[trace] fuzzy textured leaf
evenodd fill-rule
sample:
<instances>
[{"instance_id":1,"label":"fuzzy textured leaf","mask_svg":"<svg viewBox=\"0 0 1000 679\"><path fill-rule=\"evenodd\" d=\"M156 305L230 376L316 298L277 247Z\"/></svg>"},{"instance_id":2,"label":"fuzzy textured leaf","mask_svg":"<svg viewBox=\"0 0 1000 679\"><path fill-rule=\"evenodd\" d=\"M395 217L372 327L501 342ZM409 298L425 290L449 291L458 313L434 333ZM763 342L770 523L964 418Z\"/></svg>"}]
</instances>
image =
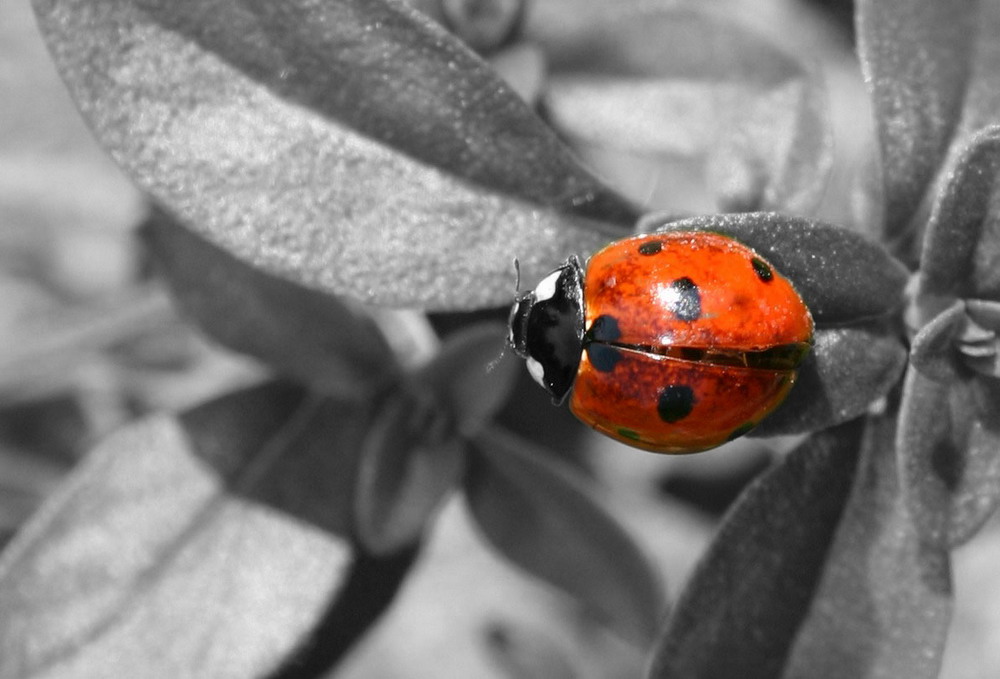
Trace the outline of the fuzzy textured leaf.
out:
<instances>
[{"instance_id":1,"label":"fuzzy textured leaf","mask_svg":"<svg viewBox=\"0 0 1000 679\"><path fill-rule=\"evenodd\" d=\"M848 229L820 222L773 213L721 214L678 220L655 214L644 217L637 228L644 233L662 230L706 230L728 235L757 250L793 283L812 313L818 327L832 326L884 315L902 306L904 288L908 279L908 271L878 243Z\"/></svg>"},{"instance_id":2,"label":"fuzzy textured leaf","mask_svg":"<svg viewBox=\"0 0 1000 679\"><path fill-rule=\"evenodd\" d=\"M156 211L144 226L142 233L168 281L180 307L217 341L235 350L258 358L279 371L297 378L324 392L346 394L376 390L398 373L399 368L386 341L375 323L358 309L334 297L264 273L180 225L161 211Z\"/></svg>"},{"instance_id":3,"label":"fuzzy textured leaf","mask_svg":"<svg viewBox=\"0 0 1000 679\"><path fill-rule=\"evenodd\" d=\"M916 370L910 370L905 384L898 438L901 473L909 511L923 541L942 549L952 549L968 541L994 513L1000 503L1000 426L995 413L1000 399L1000 388L995 382L976 375L955 376L948 382L935 381Z\"/></svg>"},{"instance_id":4,"label":"fuzzy textured leaf","mask_svg":"<svg viewBox=\"0 0 1000 679\"><path fill-rule=\"evenodd\" d=\"M882 161L885 209L884 222L889 238L900 236L919 205L922 197L942 162L962 111L962 105L970 74L975 31L979 13L977 0L861 0L857 6L858 46L862 69L872 96Z\"/></svg>"},{"instance_id":5,"label":"fuzzy textured leaf","mask_svg":"<svg viewBox=\"0 0 1000 679\"><path fill-rule=\"evenodd\" d=\"M918 290L922 319L925 323L959 297L977 297L1000 300L1000 182L1000 125L983 129L972 138L957 160L946 185L937 198L924 239Z\"/></svg>"},{"instance_id":6,"label":"fuzzy textured leaf","mask_svg":"<svg viewBox=\"0 0 1000 679\"><path fill-rule=\"evenodd\" d=\"M784 402L748 435L764 436L815 431L862 415L879 399L885 397L898 382L907 363L907 352L893 325L875 322L816 331L814 347L802 365L795 385Z\"/></svg>"},{"instance_id":7,"label":"fuzzy textured leaf","mask_svg":"<svg viewBox=\"0 0 1000 679\"><path fill-rule=\"evenodd\" d=\"M351 554L345 541L240 496L289 452L287 442L304 423L300 391L270 387L247 391L210 406L217 416L227 409L230 416L184 420L161 414L131 425L101 443L13 541L0 559L0 604L6 612L0 625L0 675L18 677L142 676L147 677L209 676L242 678L267 675L296 644L318 615L327 599L339 592Z\"/></svg>"},{"instance_id":8,"label":"fuzzy textured leaf","mask_svg":"<svg viewBox=\"0 0 1000 679\"><path fill-rule=\"evenodd\" d=\"M703 557L672 613L654 656L648 679L692 679L700 677L740 677L768 679L780 676L799 627L812 605L826 559L854 478L862 425L855 422L815 435L787 456L785 460L754 482L727 515L709 551Z\"/></svg>"},{"instance_id":9,"label":"fuzzy textured leaf","mask_svg":"<svg viewBox=\"0 0 1000 679\"><path fill-rule=\"evenodd\" d=\"M473 516L488 540L508 559L573 596L614 631L643 647L652 640L665 604L665 596L659 579L642 553L620 525L593 497L593 492L571 469L557 465L545 451L535 449L526 441L494 428L484 431L475 442L465 485L465 496Z\"/></svg>"},{"instance_id":10,"label":"fuzzy textured leaf","mask_svg":"<svg viewBox=\"0 0 1000 679\"><path fill-rule=\"evenodd\" d=\"M545 108L557 128L575 142L647 157L687 157L707 160L709 185L723 211L771 209L802 213L812 211L821 197L831 161L831 139L823 86L814 75L768 41L694 2L667 7L642 6L585 8L574 18L548 16L530 23L527 31L546 50L551 74L544 97Z\"/></svg>"},{"instance_id":11,"label":"fuzzy textured leaf","mask_svg":"<svg viewBox=\"0 0 1000 679\"><path fill-rule=\"evenodd\" d=\"M185 225L254 266L311 287L375 303L444 309L473 308L499 303L510 297L510 259L517 255L527 278L540 277L570 252L591 250L607 238L597 233L634 220L632 209L578 166L556 137L480 59L426 16L400 3L374 0L266 2L262 0L34 0L39 23L66 83L100 142L135 181Z\"/></svg>"},{"instance_id":12,"label":"fuzzy textured leaf","mask_svg":"<svg viewBox=\"0 0 1000 679\"><path fill-rule=\"evenodd\" d=\"M924 543L910 518L902 495L893 443L896 429L893 418L877 416L868 418L854 485L826 560L822 579L815 592L813 604L801 625L782 677L850 677L860 679L890 677L933 679L937 678L952 611L950 560L947 551Z\"/></svg>"}]
</instances>

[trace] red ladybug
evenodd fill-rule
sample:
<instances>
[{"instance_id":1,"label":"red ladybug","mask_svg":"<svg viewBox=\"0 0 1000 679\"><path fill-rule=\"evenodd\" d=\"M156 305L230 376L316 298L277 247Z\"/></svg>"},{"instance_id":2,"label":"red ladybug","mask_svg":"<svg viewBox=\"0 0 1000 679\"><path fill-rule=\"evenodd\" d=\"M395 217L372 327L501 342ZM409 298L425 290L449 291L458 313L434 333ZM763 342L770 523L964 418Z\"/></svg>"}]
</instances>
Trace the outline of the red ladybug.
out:
<instances>
[{"instance_id":1,"label":"red ladybug","mask_svg":"<svg viewBox=\"0 0 1000 679\"><path fill-rule=\"evenodd\" d=\"M810 312L790 282L754 250L729 237L709 232L667 232L641 235L614 242L592 256L584 269L575 255L541 281L534 290L519 295L510 313L509 341L515 353L526 359L529 372L560 404L571 391L570 408L577 417L600 432L633 446L662 453L688 453L709 449L747 433L784 400L795 379L798 367L812 345L813 321Z\"/></svg>"}]
</instances>

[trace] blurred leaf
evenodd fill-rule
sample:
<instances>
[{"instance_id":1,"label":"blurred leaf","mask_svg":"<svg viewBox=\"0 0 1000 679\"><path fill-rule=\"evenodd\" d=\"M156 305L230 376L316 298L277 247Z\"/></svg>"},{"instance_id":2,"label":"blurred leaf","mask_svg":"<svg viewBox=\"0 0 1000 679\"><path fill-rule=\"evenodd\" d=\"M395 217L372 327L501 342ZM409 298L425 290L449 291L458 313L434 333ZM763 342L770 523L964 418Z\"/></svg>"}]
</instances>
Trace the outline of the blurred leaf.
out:
<instances>
[{"instance_id":1,"label":"blurred leaf","mask_svg":"<svg viewBox=\"0 0 1000 679\"><path fill-rule=\"evenodd\" d=\"M186 229L160 210L156 210L144 226L143 236L156 257L182 309L216 340L232 349L255 356L275 368L328 393L349 394L374 390L392 378L399 368L386 341L375 323L358 309L334 297L264 273Z\"/></svg>"},{"instance_id":2,"label":"blurred leaf","mask_svg":"<svg viewBox=\"0 0 1000 679\"><path fill-rule=\"evenodd\" d=\"M440 5L445 25L466 43L478 52L488 52L496 49L514 33L522 20L528 0L440 0Z\"/></svg>"},{"instance_id":3,"label":"blurred leaf","mask_svg":"<svg viewBox=\"0 0 1000 679\"><path fill-rule=\"evenodd\" d=\"M787 456L784 461L751 484L724 520L710 549L702 558L673 611L656 650L648 677L652 679L711 677L780 677L800 625L812 606L834 536L855 475L861 424L855 422L815 435ZM808 676L840 676L835 674L812 674Z\"/></svg>"},{"instance_id":4,"label":"blurred leaf","mask_svg":"<svg viewBox=\"0 0 1000 679\"><path fill-rule=\"evenodd\" d=\"M88 367L92 367L99 353L145 336L162 334L178 322L167 293L155 285L128 289L86 304L35 308L33 313L17 319L4 334L0 347L0 402L19 402L63 392L76 386Z\"/></svg>"},{"instance_id":5,"label":"blurred leaf","mask_svg":"<svg viewBox=\"0 0 1000 679\"><path fill-rule=\"evenodd\" d=\"M390 554L418 542L431 516L462 474L464 446L456 433L451 415L429 396L401 391L391 396L372 424L361 451L357 485L354 494L354 527L356 537L365 550L376 555Z\"/></svg>"},{"instance_id":6,"label":"blurred leaf","mask_svg":"<svg viewBox=\"0 0 1000 679\"><path fill-rule=\"evenodd\" d=\"M974 536L1000 505L1000 425L996 419L997 405L1000 401L1000 386L995 381L978 376L957 378L946 383L938 382L916 370L911 370L906 379L898 438L902 481L909 512L923 542L941 549L954 549Z\"/></svg>"},{"instance_id":7,"label":"blurred leaf","mask_svg":"<svg viewBox=\"0 0 1000 679\"><path fill-rule=\"evenodd\" d=\"M570 252L589 252L607 238L596 231L634 220L633 210L579 167L556 137L482 61L427 17L401 3L372 0L263 2L259 0L34 0L39 23L69 88L102 145L143 188L185 225L254 266L311 287L380 304L472 309L510 299L510 259L518 255L526 279L539 278Z\"/></svg>"},{"instance_id":8,"label":"blurred leaf","mask_svg":"<svg viewBox=\"0 0 1000 679\"><path fill-rule=\"evenodd\" d=\"M35 451L24 451L13 448L4 440L0 445L0 553L6 543L57 487L69 470L69 466L65 460L58 461L39 454Z\"/></svg>"},{"instance_id":9,"label":"blurred leaf","mask_svg":"<svg viewBox=\"0 0 1000 679\"><path fill-rule=\"evenodd\" d=\"M547 52L551 73L543 104L555 127L575 142L644 156L706 158L711 186L723 211L770 209L809 213L822 196L831 162L831 137L823 85L818 78L768 41L694 2L671 7L609 7L580 9L581 17L549 17L531 22L529 32Z\"/></svg>"},{"instance_id":10,"label":"blurred leaf","mask_svg":"<svg viewBox=\"0 0 1000 679\"><path fill-rule=\"evenodd\" d=\"M895 422L889 417L871 417L861 445L861 456L852 491L824 565L822 579L814 594L812 606L798 630L796 642L782 675L788 677L850 677L859 679L880 677L937 678L951 617L952 597L949 553L923 543L910 518L901 491L894 448Z\"/></svg>"},{"instance_id":11,"label":"blurred leaf","mask_svg":"<svg viewBox=\"0 0 1000 679\"><path fill-rule=\"evenodd\" d=\"M527 104L534 108L538 104L547 74L547 67L543 52L536 45L522 42L513 45L490 56L490 65Z\"/></svg>"},{"instance_id":12,"label":"blurred leaf","mask_svg":"<svg viewBox=\"0 0 1000 679\"><path fill-rule=\"evenodd\" d=\"M817 331L813 349L800 368L796 384L784 402L749 435L756 436L811 432L858 417L887 395L898 382L907 363L907 353L895 327L884 323L867 323Z\"/></svg>"},{"instance_id":13,"label":"blurred leaf","mask_svg":"<svg viewBox=\"0 0 1000 679\"><path fill-rule=\"evenodd\" d=\"M841 324L883 315L902 307L904 288L908 279L908 271L878 243L848 229L824 223L772 213L748 213L750 214L711 215L673 221L669 216L653 214L643 218L637 227L644 233L662 230L708 230L728 235L759 251L784 275L791 280L807 305L819 327Z\"/></svg>"},{"instance_id":14,"label":"blurred leaf","mask_svg":"<svg viewBox=\"0 0 1000 679\"><path fill-rule=\"evenodd\" d=\"M313 397L305 400L300 387L277 382L269 383L209 401L180 415L182 426L197 444L197 454L214 469L227 484L227 491L267 505L341 537L349 537L351 497L355 484L362 445L375 417L376 402L366 400L355 402ZM288 423L275 433L273 445L265 456L258 439L247 435L260 427L274 428L277 424L265 415L271 411L286 418ZM294 412L278 408L284 401L298 406ZM253 458L257 455L264 457L262 462Z\"/></svg>"},{"instance_id":15,"label":"blurred leaf","mask_svg":"<svg viewBox=\"0 0 1000 679\"><path fill-rule=\"evenodd\" d=\"M967 137L986 125L1000 124L1000 42L995 39L1000 33L1000 4L993 2L980 0L977 4L976 26L974 32L968 35L967 40L974 41L973 62L963 104L962 133L956 137Z\"/></svg>"},{"instance_id":16,"label":"blurred leaf","mask_svg":"<svg viewBox=\"0 0 1000 679\"><path fill-rule=\"evenodd\" d=\"M593 499L593 491L568 467L559 466L547 452L499 429L489 429L476 438L465 483L465 496L473 516L488 540L510 560L576 598L587 609L624 638L645 647L653 637L665 604L661 583L643 554L615 519Z\"/></svg>"},{"instance_id":17,"label":"blurred leaf","mask_svg":"<svg viewBox=\"0 0 1000 679\"><path fill-rule=\"evenodd\" d=\"M860 0L857 5L858 48L862 67L872 97L882 159L882 179L885 189L885 229L890 239L902 236L944 157L960 116L970 72L975 30L978 20L977 0Z\"/></svg>"},{"instance_id":18,"label":"blurred leaf","mask_svg":"<svg viewBox=\"0 0 1000 679\"><path fill-rule=\"evenodd\" d=\"M37 460L38 464L50 463L68 469L77 462L87 448L86 440L94 435L92 419L89 415L85 396L69 391L46 398L4 405L0 410L0 448L11 448L18 451L30 452Z\"/></svg>"},{"instance_id":19,"label":"blurred leaf","mask_svg":"<svg viewBox=\"0 0 1000 679\"><path fill-rule=\"evenodd\" d=\"M466 436L476 435L506 402L522 369L521 362L506 347L506 328L500 324L484 323L469 327L448 338L436 359L415 374L413 378L417 385L428 388L435 393L442 405L454 418L461 433Z\"/></svg>"},{"instance_id":20,"label":"blurred leaf","mask_svg":"<svg viewBox=\"0 0 1000 679\"><path fill-rule=\"evenodd\" d=\"M363 446L354 503L356 536L371 554L388 554L417 543L433 513L461 475L464 464L465 442L461 439L478 433L506 401L520 370L519 361L500 358L504 351L504 328L498 324L486 323L469 327L449 337L434 360L410 376L406 388L390 395L373 423Z\"/></svg>"},{"instance_id":21,"label":"blurred leaf","mask_svg":"<svg viewBox=\"0 0 1000 679\"><path fill-rule=\"evenodd\" d=\"M565 652L542 630L522 628L513 623L494 622L489 626L486 636L486 648L491 657L508 679L578 679L582 674Z\"/></svg>"},{"instance_id":22,"label":"blurred leaf","mask_svg":"<svg viewBox=\"0 0 1000 679\"><path fill-rule=\"evenodd\" d=\"M0 604L5 612L0 625L0 676L25 677L137 676L150 677L205 676L242 678L265 675L292 649L320 613L325 601L339 592L351 553L343 540L241 498L277 467L298 463L289 446L317 411L295 389L268 385L223 399L179 419L161 414L136 423L101 442L0 557Z\"/></svg>"},{"instance_id":23,"label":"blurred leaf","mask_svg":"<svg viewBox=\"0 0 1000 679\"><path fill-rule=\"evenodd\" d=\"M980 297L1000 300L1000 211L997 204L1000 199L1000 125L983 129L971 139L956 162L945 186L937 198L925 236L919 276L919 303L923 324L939 313L957 297Z\"/></svg>"},{"instance_id":24,"label":"blurred leaf","mask_svg":"<svg viewBox=\"0 0 1000 679\"><path fill-rule=\"evenodd\" d=\"M306 638L301 639L295 652L287 657L280 670L268 675L266 679L307 679L330 676L330 671L368 630L393 602L420 553L416 547L385 557L380 557L358 552L341 591Z\"/></svg>"}]
</instances>

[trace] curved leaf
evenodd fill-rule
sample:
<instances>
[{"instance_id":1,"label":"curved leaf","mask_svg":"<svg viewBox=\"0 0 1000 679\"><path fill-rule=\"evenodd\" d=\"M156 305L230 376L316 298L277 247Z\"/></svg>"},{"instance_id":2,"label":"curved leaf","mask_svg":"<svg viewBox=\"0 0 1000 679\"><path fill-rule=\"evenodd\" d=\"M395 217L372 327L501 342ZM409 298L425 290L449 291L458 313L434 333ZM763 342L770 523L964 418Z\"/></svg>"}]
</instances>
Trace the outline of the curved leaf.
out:
<instances>
[{"instance_id":1,"label":"curved leaf","mask_svg":"<svg viewBox=\"0 0 1000 679\"><path fill-rule=\"evenodd\" d=\"M888 237L894 238L902 235L942 161L959 119L970 72L975 30L978 20L977 0L863 0L857 4L858 47L862 67L873 101L882 160L885 207L884 223Z\"/></svg>"},{"instance_id":2,"label":"curved leaf","mask_svg":"<svg viewBox=\"0 0 1000 679\"><path fill-rule=\"evenodd\" d=\"M437 357L411 376L406 387L389 396L369 430L362 450L357 486L354 492L354 522L356 538L372 554L389 554L417 543L431 517L461 475L466 447L462 438L477 434L506 402L520 368L515 360L500 360L504 351L503 326L485 322L457 332L444 343Z\"/></svg>"},{"instance_id":3,"label":"curved leaf","mask_svg":"<svg viewBox=\"0 0 1000 679\"><path fill-rule=\"evenodd\" d=\"M522 369L521 362L508 349L506 342L506 327L495 323L484 323L468 327L448 338L437 357L414 375L413 380L418 387L427 388L434 392L444 408L454 419L460 432L465 436L476 435L506 402Z\"/></svg>"},{"instance_id":4,"label":"curved leaf","mask_svg":"<svg viewBox=\"0 0 1000 679\"><path fill-rule=\"evenodd\" d=\"M339 592L351 554L345 541L239 497L276 465L295 464L288 445L309 421L313 409L302 410L302 392L273 386L244 392L215 403L187 422L165 415L154 416L125 428L96 447L63 487L25 527L0 558L0 603L6 613L0 623L0 675L22 677L71 677L107 675L158 677L196 676L243 677L262 676L274 668L320 614L325 601Z\"/></svg>"},{"instance_id":5,"label":"curved leaf","mask_svg":"<svg viewBox=\"0 0 1000 679\"><path fill-rule=\"evenodd\" d=\"M897 384L907 363L907 351L893 326L880 323L869 323L816 331L814 348L802 365L795 385L784 402L748 435L761 436L811 432L858 417L870 409Z\"/></svg>"},{"instance_id":6,"label":"curved leaf","mask_svg":"<svg viewBox=\"0 0 1000 679\"><path fill-rule=\"evenodd\" d=\"M853 482L862 426L855 422L813 436L787 456L784 461L751 484L725 518L710 549L706 552L673 610L650 666L649 679L716 677L780 677L798 629L813 603L830 547Z\"/></svg>"},{"instance_id":7,"label":"curved leaf","mask_svg":"<svg viewBox=\"0 0 1000 679\"><path fill-rule=\"evenodd\" d=\"M826 557L822 579L813 596L813 604L801 625L782 677L911 677L915 679L937 678L951 617L952 601L950 561L947 551L923 543L910 518L902 496L893 445L897 424L889 417L869 417L855 481L836 534Z\"/></svg>"},{"instance_id":8,"label":"curved leaf","mask_svg":"<svg viewBox=\"0 0 1000 679\"><path fill-rule=\"evenodd\" d=\"M570 252L592 249L604 239L594 229L634 220L633 210L579 167L549 129L476 56L428 18L400 3L371 0L318 3L300 0L275 4L258 0L99 0L34 0L35 11L62 75L101 143L129 174L184 224L253 265L311 287L376 303L441 308L476 308L506 301L510 295L509 261L516 254L527 277L541 276Z\"/></svg>"},{"instance_id":9,"label":"curved leaf","mask_svg":"<svg viewBox=\"0 0 1000 679\"><path fill-rule=\"evenodd\" d=\"M990 378L1000 378L1000 300L966 299L965 304L968 321L959 340L959 350L963 356L965 365L975 371Z\"/></svg>"},{"instance_id":10,"label":"curved leaf","mask_svg":"<svg viewBox=\"0 0 1000 679\"><path fill-rule=\"evenodd\" d=\"M997 209L997 197L1000 193L1000 125L983 129L972 138L955 163L946 185L937 198L924 239L918 290L922 322L926 322L950 304L957 297L976 297L1000 299L1000 216Z\"/></svg>"},{"instance_id":11,"label":"curved leaf","mask_svg":"<svg viewBox=\"0 0 1000 679\"><path fill-rule=\"evenodd\" d=\"M510 679L579 679L581 675L576 658L572 658L541 630L533 629L522 629L515 625L497 622L490 625L486 635L486 647L493 662L501 668L504 676Z\"/></svg>"},{"instance_id":12,"label":"curved leaf","mask_svg":"<svg viewBox=\"0 0 1000 679\"><path fill-rule=\"evenodd\" d=\"M676 6L608 7L580 9L580 17L545 15L529 24L528 32L547 52L551 74L542 103L557 129L579 144L653 158L687 157L707 160L709 187L723 211L765 209L810 212L822 196L831 162L831 135L822 82L790 57L761 37L693 2Z\"/></svg>"},{"instance_id":13,"label":"curved leaf","mask_svg":"<svg viewBox=\"0 0 1000 679\"><path fill-rule=\"evenodd\" d=\"M967 319L964 302L957 301L921 328L913 338L910 354L910 361L916 371L935 381L947 383L957 380L962 369L958 360L959 356L957 342Z\"/></svg>"},{"instance_id":14,"label":"curved leaf","mask_svg":"<svg viewBox=\"0 0 1000 679\"><path fill-rule=\"evenodd\" d=\"M375 323L360 311L334 297L264 273L186 229L157 209L144 225L142 233L167 279L182 309L216 340L232 349L255 356L280 371L293 376L325 392L347 394L374 390L400 372L388 344Z\"/></svg>"},{"instance_id":15,"label":"curved leaf","mask_svg":"<svg viewBox=\"0 0 1000 679\"><path fill-rule=\"evenodd\" d=\"M431 516L460 477L463 464L464 445L457 436L451 415L428 395L422 397L403 391L391 396L371 426L360 455L360 465L354 495L354 534L367 553L378 555L391 554L418 542Z\"/></svg>"},{"instance_id":16,"label":"curved leaf","mask_svg":"<svg viewBox=\"0 0 1000 679\"><path fill-rule=\"evenodd\" d=\"M978 376L955 378L946 383L937 382L916 370L911 370L905 383L897 445L899 450L902 480L909 511L923 541L943 549L953 549L972 538L1000 505L1000 430L996 418L997 405L1000 401L1000 390L994 381Z\"/></svg>"},{"instance_id":17,"label":"curved leaf","mask_svg":"<svg viewBox=\"0 0 1000 679\"><path fill-rule=\"evenodd\" d=\"M478 52L486 52L496 49L514 33L523 19L528 0L490 0L486 2L470 2L466 0L441 0L439 4L444 24L465 42Z\"/></svg>"},{"instance_id":18,"label":"curved leaf","mask_svg":"<svg viewBox=\"0 0 1000 679\"><path fill-rule=\"evenodd\" d=\"M908 279L908 271L879 244L854 231L828 224L774 213L747 213L727 215L711 215L679 220L656 214L645 216L638 225L639 232L666 230L706 230L726 234L757 250L771 261L779 271L793 282L820 327L856 321L885 314L902 307L904 288Z\"/></svg>"},{"instance_id":19,"label":"curved leaf","mask_svg":"<svg viewBox=\"0 0 1000 679\"><path fill-rule=\"evenodd\" d=\"M465 483L465 496L473 516L488 540L513 562L575 597L621 636L644 646L652 639L666 600L659 580L640 551L618 523L593 498L593 494L570 469L556 465L544 450L536 450L526 441L492 428L476 438Z\"/></svg>"}]
</instances>

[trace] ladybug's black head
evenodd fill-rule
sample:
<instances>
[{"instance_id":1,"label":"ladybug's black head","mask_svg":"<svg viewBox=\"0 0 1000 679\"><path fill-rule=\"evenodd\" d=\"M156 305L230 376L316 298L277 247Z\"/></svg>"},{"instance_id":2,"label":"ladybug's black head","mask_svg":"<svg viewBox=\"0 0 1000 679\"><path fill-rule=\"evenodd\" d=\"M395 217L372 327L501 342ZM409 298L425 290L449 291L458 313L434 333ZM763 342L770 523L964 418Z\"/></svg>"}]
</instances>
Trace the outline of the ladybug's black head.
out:
<instances>
[{"instance_id":1,"label":"ladybug's black head","mask_svg":"<svg viewBox=\"0 0 1000 679\"><path fill-rule=\"evenodd\" d=\"M528 369L533 378L549 392L556 403L562 403L572 386L580 362L583 345L584 318L583 301L583 271L578 259L574 256L542 280L535 289L518 295L510 314L508 340L514 352L526 360Z\"/></svg>"}]
</instances>

